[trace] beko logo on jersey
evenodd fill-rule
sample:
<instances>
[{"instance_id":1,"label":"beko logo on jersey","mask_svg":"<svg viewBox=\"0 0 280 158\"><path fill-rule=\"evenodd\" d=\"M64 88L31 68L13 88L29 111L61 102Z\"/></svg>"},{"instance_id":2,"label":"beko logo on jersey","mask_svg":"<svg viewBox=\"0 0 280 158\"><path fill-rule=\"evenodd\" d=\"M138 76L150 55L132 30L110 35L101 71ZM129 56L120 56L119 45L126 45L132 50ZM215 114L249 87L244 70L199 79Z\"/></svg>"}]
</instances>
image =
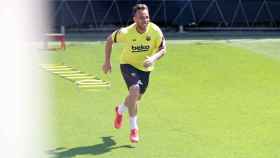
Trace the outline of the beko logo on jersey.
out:
<instances>
[{"instance_id":1,"label":"beko logo on jersey","mask_svg":"<svg viewBox=\"0 0 280 158\"><path fill-rule=\"evenodd\" d=\"M150 47L149 45L139 45L137 46L133 46L131 47L132 51L133 52L137 52L148 51Z\"/></svg>"}]
</instances>

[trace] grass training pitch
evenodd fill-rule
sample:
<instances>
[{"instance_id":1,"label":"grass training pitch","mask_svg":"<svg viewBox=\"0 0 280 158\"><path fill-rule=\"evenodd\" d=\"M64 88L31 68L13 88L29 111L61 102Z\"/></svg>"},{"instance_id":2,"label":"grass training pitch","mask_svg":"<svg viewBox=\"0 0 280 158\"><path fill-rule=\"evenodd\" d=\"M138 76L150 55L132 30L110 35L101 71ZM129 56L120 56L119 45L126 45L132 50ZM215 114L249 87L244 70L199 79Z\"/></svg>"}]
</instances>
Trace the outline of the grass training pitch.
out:
<instances>
[{"instance_id":1,"label":"grass training pitch","mask_svg":"<svg viewBox=\"0 0 280 158\"><path fill-rule=\"evenodd\" d=\"M66 50L55 53L44 53L48 58L48 63L62 63L69 65L89 74L93 74L106 81L110 81L112 87L95 92L79 91L74 84L56 75L44 72L44 76L48 78L53 110L50 120L54 127L55 141L47 150L49 157L64 158L87 158L91 157L110 158L243 158L275 158L280 156L280 134L280 59L276 52L280 50L279 41L242 41L181 41L177 42L167 41L167 55L156 64L155 70L151 74L151 79L148 89L141 102L138 116L140 132L140 142L136 144L131 144L128 138L129 133L128 114L124 118L124 128L117 130L113 128L114 108L118 103L122 102L127 93L126 87L119 70L119 58L122 45L115 45L112 54L112 74L104 75L101 70L104 54L104 42L86 43L68 43Z\"/></svg>"}]
</instances>

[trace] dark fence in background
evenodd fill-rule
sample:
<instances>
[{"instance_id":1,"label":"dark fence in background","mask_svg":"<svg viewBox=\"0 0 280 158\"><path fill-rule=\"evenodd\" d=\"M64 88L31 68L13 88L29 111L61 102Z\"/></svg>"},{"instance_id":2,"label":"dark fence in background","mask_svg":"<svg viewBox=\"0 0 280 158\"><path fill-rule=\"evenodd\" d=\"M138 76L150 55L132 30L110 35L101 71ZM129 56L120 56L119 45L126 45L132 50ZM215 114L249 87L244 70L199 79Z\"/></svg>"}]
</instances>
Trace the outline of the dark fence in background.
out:
<instances>
[{"instance_id":1,"label":"dark fence in background","mask_svg":"<svg viewBox=\"0 0 280 158\"><path fill-rule=\"evenodd\" d=\"M138 3L143 3L147 4L150 10L150 17L152 21L164 28L175 30L180 27L186 29L202 29L206 28L225 29L232 29L236 28L249 29L256 29L260 28L271 29L278 29L280 25L280 0L49 0L50 10L50 16L53 22L52 27L58 29L63 25L66 29L79 30L102 30L123 26L132 23L131 13L132 14L131 8Z\"/></svg>"}]
</instances>

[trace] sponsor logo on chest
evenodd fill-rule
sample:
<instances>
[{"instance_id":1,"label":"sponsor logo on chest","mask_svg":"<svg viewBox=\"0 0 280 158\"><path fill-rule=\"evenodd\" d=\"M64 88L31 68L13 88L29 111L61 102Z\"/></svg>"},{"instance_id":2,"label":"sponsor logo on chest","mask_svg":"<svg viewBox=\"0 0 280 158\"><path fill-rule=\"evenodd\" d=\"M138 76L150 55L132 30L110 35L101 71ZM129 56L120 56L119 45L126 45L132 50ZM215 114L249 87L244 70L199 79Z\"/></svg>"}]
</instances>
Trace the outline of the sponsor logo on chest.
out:
<instances>
[{"instance_id":1,"label":"sponsor logo on chest","mask_svg":"<svg viewBox=\"0 0 280 158\"><path fill-rule=\"evenodd\" d=\"M131 48L132 52L136 52L134 53L147 51L151 48L150 47L149 45L144 45L140 44L142 45L136 45L134 46L133 44Z\"/></svg>"}]
</instances>

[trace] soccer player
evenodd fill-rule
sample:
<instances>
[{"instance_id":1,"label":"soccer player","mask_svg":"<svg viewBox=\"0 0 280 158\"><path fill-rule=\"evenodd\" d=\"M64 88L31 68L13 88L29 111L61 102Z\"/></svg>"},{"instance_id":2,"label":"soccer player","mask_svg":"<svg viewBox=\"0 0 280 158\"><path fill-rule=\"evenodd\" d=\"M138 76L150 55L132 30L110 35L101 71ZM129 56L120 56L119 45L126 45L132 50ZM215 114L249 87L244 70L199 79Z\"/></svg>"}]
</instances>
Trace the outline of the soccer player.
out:
<instances>
[{"instance_id":1,"label":"soccer player","mask_svg":"<svg viewBox=\"0 0 280 158\"><path fill-rule=\"evenodd\" d=\"M149 81L150 72L153 70L155 62L161 58L166 52L165 39L159 27L150 21L149 13L148 8L145 4L136 4L133 8L133 19L134 23L126 27L117 30L107 37L107 41L105 47L105 60L102 68L105 74L111 71L112 66L110 60L111 56L111 52L113 43L120 42L124 43L124 47L121 54L120 65L121 73L129 91L123 103L115 107L115 112L116 114L114 122L114 127L118 129L122 127L123 113L128 110L129 115L130 129L130 134L129 138L132 143L135 143L139 141L139 137L137 121L137 115L138 107L141 97L145 92L148 85Z\"/></svg>"}]
</instances>

